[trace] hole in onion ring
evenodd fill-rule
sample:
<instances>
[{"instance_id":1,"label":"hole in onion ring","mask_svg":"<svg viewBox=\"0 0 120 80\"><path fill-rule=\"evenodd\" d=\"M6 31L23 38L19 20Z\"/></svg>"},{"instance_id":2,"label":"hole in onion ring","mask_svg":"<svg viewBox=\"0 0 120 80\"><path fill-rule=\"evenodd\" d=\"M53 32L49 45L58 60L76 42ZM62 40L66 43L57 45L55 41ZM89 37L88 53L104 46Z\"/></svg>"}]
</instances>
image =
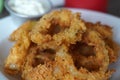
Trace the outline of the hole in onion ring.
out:
<instances>
[{"instance_id":1,"label":"hole in onion ring","mask_svg":"<svg viewBox=\"0 0 120 80\"><path fill-rule=\"evenodd\" d=\"M52 24L50 28L48 30L47 34L51 35L52 37L55 33L56 34L64 30L66 30L64 29L68 27L61 27L60 25L56 24Z\"/></svg>"},{"instance_id":2,"label":"hole in onion ring","mask_svg":"<svg viewBox=\"0 0 120 80\"><path fill-rule=\"evenodd\" d=\"M55 57L55 52L56 54L55 50L51 49L47 49L43 50L42 51L38 49L37 52L37 53L34 58L34 62L32 66L35 67L40 64L46 64L44 63L51 60L52 61L54 61Z\"/></svg>"},{"instance_id":3,"label":"hole in onion ring","mask_svg":"<svg viewBox=\"0 0 120 80\"><path fill-rule=\"evenodd\" d=\"M72 55L73 59L75 65L78 70L82 67L88 69L90 71L95 71L99 70L100 65L98 65L95 61L95 51L93 46L90 46L85 43L80 42L76 42L76 44L71 44L69 49L69 53Z\"/></svg>"}]
</instances>

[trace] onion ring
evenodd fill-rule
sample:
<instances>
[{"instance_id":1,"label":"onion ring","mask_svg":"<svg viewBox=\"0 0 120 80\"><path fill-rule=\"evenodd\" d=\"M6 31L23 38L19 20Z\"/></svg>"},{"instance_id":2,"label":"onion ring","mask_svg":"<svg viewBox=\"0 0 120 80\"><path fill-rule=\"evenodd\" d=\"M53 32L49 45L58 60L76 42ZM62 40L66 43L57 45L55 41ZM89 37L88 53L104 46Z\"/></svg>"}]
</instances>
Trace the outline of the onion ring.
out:
<instances>
[{"instance_id":1,"label":"onion ring","mask_svg":"<svg viewBox=\"0 0 120 80\"><path fill-rule=\"evenodd\" d=\"M75 67L74 62L71 55L70 55L68 51L70 49L65 45L63 45L59 47L59 50L58 48L56 54L55 59L56 60L51 63L48 62L49 65L52 64L51 68L50 66L46 68L44 67L45 69L49 69L47 70L51 72L45 76L41 78L40 76L39 79L44 80L49 76L51 77L52 74L52 76L51 80L53 79L54 80L59 79L68 78L68 76L72 76L70 78L82 80L82 79L85 80L91 79L92 80L99 80L97 79L102 80L107 79L106 75L110 74L110 72L107 73L107 69L109 64L109 60L108 53L107 49L105 48L105 44L104 42L95 31L91 31L86 33L85 32L85 36L87 36L84 40L86 41L88 45L93 46L95 46L96 53L96 57L97 63L98 61L101 65L98 71L94 72L90 72L86 69L83 67L82 67L78 69ZM26 79L27 80L33 80L32 77L33 77L32 74L30 72L34 71L35 68L36 71L34 72L35 74L37 70L37 72L38 73L43 71L42 70L41 68L37 69L36 68L41 65L42 66L46 66L41 64L40 64L36 67L31 69L32 68L26 68L30 70L28 71L27 76L29 77L25 77ZM94 40L92 39L91 38L91 37L95 39ZM39 78L37 76L33 76L35 77ZM35 79L37 78L33 78Z\"/></svg>"},{"instance_id":2,"label":"onion ring","mask_svg":"<svg viewBox=\"0 0 120 80\"><path fill-rule=\"evenodd\" d=\"M89 22L84 23L87 25L85 26L91 30L97 31L101 36L101 38L105 41L106 47L107 48L109 52L108 53L110 61L110 63L112 63L116 61L118 56L118 52L120 49L119 45L115 42L114 41L112 38L113 38L113 35L112 28L106 25L103 25L99 22L94 24Z\"/></svg>"},{"instance_id":3,"label":"onion ring","mask_svg":"<svg viewBox=\"0 0 120 80\"><path fill-rule=\"evenodd\" d=\"M31 39L34 43L38 43L36 44L43 46L44 44L42 43L47 43L48 45L50 41L50 44L52 40L55 45L56 42L56 45L60 45L63 42L68 42L66 43L72 42L70 43L75 42L73 41L77 39L75 38L81 38L76 36L77 35L81 35L81 33L85 32L86 28L84 22L80 19L80 15L78 13L72 14L72 12L71 11L62 9L63 10L58 11L54 11L48 14L47 14L40 19L33 30L32 29L31 35ZM56 31L58 32L53 31L57 28L57 26L61 27L57 29L60 29ZM72 31L74 32L71 32ZM54 32L56 33L53 33Z\"/></svg>"},{"instance_id":4,"label":"onion ring","mask_svg":"<svg viewBox=\"0 0 120 80\"><path fill-rule=\"evenodd\" d=\"M34 46L30 48L28 54L26 58L26 61L24 63L24 67L22 71L22 78L26 80L39 80L37 79L42 80L44 80L46 78L52 80L54 80L51 78L53 78L51 74L52 74L52 67L53 65L52 64L54 51L50 51L49 49L48 53L52 53L52 56L45 56L47 55L43 49L38 46Z\"/></svg>"},{"instance_id":5,"label":"onion ring","mask_svg":"<svg viewBox=\"0 0 120 80\"><path fill-rule=\"evenodd\" d=\"M117 59L118 46L112 39L112 29L105 25L101 25L100 23L93 24L93 23L86 22L81 19L79 13L73 13L70 11L65 9L61 9L63 10L54 11L42 17L37 23L35 22L28 22L26 23L12 34L10 38L12 41L16 41L16 43L11 50L10 54L7 59L6 62L5 66L5 70L7 73L14 74L20 73L22 78L25 80L106 80L110 77L113 72L108 69L109 64L113 62ZM12 64L12 69L11 67Z\"/></svg>"},{"instance_id":6,"label":"onion ring","mask_svg":"<svg viewBox=\"0 0 120 80\"><path fill-rule=\"evenodd\" d=\"M11 48L10 53L6 60L5 65L5 72L9 73L10 74L16 74L21 71L22 66L24 61L25 56L26 58L27 52L27 51L31 43L30 39L28 34L29 34L30 31L35 23L34 21L28 21L21 26L21 27L16 30L11 34L10 39L12 41L16 41L16 45L15 43L14 46Z\"/></svg>"}]
</instances>

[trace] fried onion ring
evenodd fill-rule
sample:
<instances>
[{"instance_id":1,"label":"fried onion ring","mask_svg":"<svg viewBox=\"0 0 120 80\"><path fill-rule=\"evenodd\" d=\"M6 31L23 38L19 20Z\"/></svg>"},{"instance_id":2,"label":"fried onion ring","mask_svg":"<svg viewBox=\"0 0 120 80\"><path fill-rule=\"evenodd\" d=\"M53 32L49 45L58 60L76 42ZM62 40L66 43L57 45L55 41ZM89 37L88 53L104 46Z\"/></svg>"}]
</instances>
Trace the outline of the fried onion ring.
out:
<instances>
[{"instance_id":1,"label":"fried onion ring","mask_svg":"<svg viewBox=\"0 0 120 80\"><path fill-rule=\"evenodd\" d=\"M80 80L106 80L111 76L108 76L112 73L110 72L108 72L106 71L109 63L108 59L107 61L105 57L104 60L103 60L105 64L101 65L101 69L100 67L99 71L96 72L92 71L94 72L89 72L87 69L83 68L82 67L77 70L77 69L74 65L74 60L73 62L72 56L69 55L68 51L68 47L67 47L63 45L60 49L56 54L56 62L57 70L55 70L55 71L55 76L56 74L58 78L62 76L63 78L59 78L61 79L65 78L66 76L69 77L67 76L72 76L72 79L69 80L73 80L75 79ZM108 53L103 51L103 55L105 56L109 56L106 54ZM62 75L58 73L63 73ZM56 71L58 71L60 72L56 72ZM104 46L103 47L104 49ZM58 70L59 69L61 70Z\"/></svg>"},{"instance_id":2,"label":"fried onion ring","mask_svg":"<svg viewBox=\"0 0 120 80\"><path fill-rule=\"evenodd\" d=\"M21 26L21 27L16 30L11 34L10 39L12 41L16 41L16 45L15 43L14 46L11 48L9 56L7 58L5 64L6 62L5 67L5 72L6 72L10 74L16 74L21 70L24 60L25 56L26 58L27 52L27 51L31 43L29 36L29 33L35 23L35 21L28 21Z\"/></svg>"},{"instance_id":3,"label":"fried onion ring","mask_svg":"<svg viewBox=\"0 0 120 80\"><path fill-rule=\"evenodd\" d=\"M70 49L65 45L64 45L60 47L59 48L56 52L55 61L49 64L48 62L49 65L52 64L52 67L49 66L48 70L48 72L50 67L50 71L53 71L49 73L51 74L46 74L47 76L44 76L44 78L39 77L40 80L46 80L48 75L49 76L53 75L51 76L54 78L51 78L51 80L55 78L57 78L54 80L59 79L61 79L68 78L69 80L68 76L71 76L72 79L86 80L90 79L91 80L104 80L105 78L105 80L109 77L106 77L106 75L110 74L106 72L108 68L109 62L109 58L107 49L105 48L105 44L104 42L95 31L92 31L85 33L86 38L85 36L84 39L86 43L87 41L87 44L91 46L95 46L96 54L95 59L96 59L98 63L99 61L100 66L99 70L95 72L87 72L89 71L85 68L81 66L78 70L75 66L74 63L74 62L71 55L70 55L68 51ZM30 71L31 69L30 67L30 70L27 66L27 70L28 68L29 70L27 74L28 77L24 77L27 79L25 80L33 80L29 78L33 75L29 72L35 71L33 70L35 69L36 71L34 72L35 74L37 70L37 72L37 73L42 72L42 71L41 67L39 71L39 69L36 69L39 65L44 66L46 65L44 64L45 65L39 64L38 66L34 68L32 66L32 71ZM33 60L32 57L31 59ZM92 76L94 77L89 77ZM41 75L40 73L39 75ZM99 78L98 76L99 74ZM35 77L34 79L36 79Z\"/></svg>"},{"instance_id":4,"label":"fried onion ring","mask_svg":"<svg viewBox=\"0 0 120 80\"><path fill-rule=\"evenodd\" d=\"M56 45L60 45L63 42L67 43L71 42L72 43L79 38L80 38L82 37L78 35L81 35L84 31L85 33L86 28L84 22L80 19L80 15L78 13L72 14L72 12L68 10L63 10L65 9L58 11L54 11L48 14L47 14L40 19L33 30L32 29L31 35L31 39L34 43L38 43L36 44L43 46L44 44L42 43L47 43L48 45L50 41L50 44L52 40L55 45L56 42ZM56 30L56 28L58 29L60 30Z\"/></svg>"},{"instance_id":5,"label":"fried onion ring","mask_svg":"<svg viewBox=\"0 0 120 80\"><path fill-rule=\"evenodd\" d=\"M112 30L109 26L103 25L99 23L94 24L92 23L86 22L80 18L80 14L78 13L72 13L71 11L64 9L56 11L54 11L49 13L44 16L37 22L33 22L31 21L27 22L11 34L10 40L15 41L15 45L11 48L10 54L7 59L5 65L5 70L7 73L14 74L20 73L22 78L22 79L27 80L108 80L113 72L113 71L109 70L108 68L109 64L114 62L117 58L118 46L114 41L112 35Z\"/></svg>"},{"instance_id":6,"label":"fried onion ring","mask_svg":"<svg viewBox=\"0 0 120 80\"><path fill-rule=\"evenodd\" d=\"M91 30L97 31L101 36L101 38L105 41L106 47L107 48L109 52L108 51L110 62L111 63L115 62L117 60L118 54L117 54L120 49L119 45L117 45L117 44L113 39L113 35L112 28L106 25L103 25L99 22L94 24L89 22L86 22L85 24L87 28L89 28Z\"/></svg>"}]
</instances>

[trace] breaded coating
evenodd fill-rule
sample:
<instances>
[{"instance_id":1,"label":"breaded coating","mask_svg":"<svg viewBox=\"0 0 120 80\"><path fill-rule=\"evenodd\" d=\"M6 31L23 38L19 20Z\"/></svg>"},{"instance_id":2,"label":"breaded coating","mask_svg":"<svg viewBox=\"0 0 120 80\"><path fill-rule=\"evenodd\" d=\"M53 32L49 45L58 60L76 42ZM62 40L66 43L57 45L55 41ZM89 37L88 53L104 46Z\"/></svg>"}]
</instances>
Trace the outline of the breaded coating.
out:
<instances>
[{"instance_id":1,"label":"breaded coating","mask_svg":"<svg viewBox=\"0 0 120 80\"><path fill-rule=\"evenodd\" d=\"M10 53L7 58L6 60L4 69L6 73L20 75L22 79L23 80L109 80L109 79L114 71L109 69L108 66L112 63L116 61L118 57L119 48L120 48L118 44L114 41L113 36L112 28L110 26L101 24L100 22L96 23L87 22L82 19L81 20L80 13L71 13L73 12L67 9L62 9L60 10L56 10L44 15L40 20L36 21L29 21L25 23L19 28L13 32L10 36L10 40L15 42L14 46L10 49Z\"/></svg>"},{"instance_id":2,"label":"breaded coating","mask_svg":"<svg viewBox=\"0 0 120 80\"><path fill-rule=\"evenodd\" d=\"M25 23L21 26L21 27L13 32L10 37L10 40L15 41L16 41L16 42L12 48L10 49L10 53L5 62L5 71L10 74L16 74L21 70L22 66L23 63L27 53L27 51L29 47L31 42L29 37L29 33L32 28L32 27L35 22L33 21L29 21Z\"/></svg>"}]
</instances>

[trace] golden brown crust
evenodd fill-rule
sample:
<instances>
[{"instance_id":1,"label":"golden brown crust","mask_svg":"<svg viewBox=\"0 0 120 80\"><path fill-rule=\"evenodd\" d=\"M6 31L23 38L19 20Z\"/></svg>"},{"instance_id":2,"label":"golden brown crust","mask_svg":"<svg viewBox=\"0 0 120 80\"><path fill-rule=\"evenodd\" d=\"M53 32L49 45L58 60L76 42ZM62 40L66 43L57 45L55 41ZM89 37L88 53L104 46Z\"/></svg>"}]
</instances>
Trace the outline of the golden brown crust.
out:
<instances>
[{"instance_id":1,"label":"golden brown crust","mask_svg":"<svg viewBox=\"0 0 120 80\"><path fill-rule=\"evenodd\" d=\"M108 70L108 68L109 64L115 62L117 58L117 54L119 49L119 47L115 41L114 42L113 37L112 28L108 26L97 23L94 24L90 22L86 22L80 18L80 14L78 13L72 13L71 11L64 9L56 11L54 11L49 13L45 15L38 21L37 22L33 21L29 21L24 24L19 28L11 34L10 40L15 41L15 45L11 48L10 53L6 61L5 66L5 72L12 74L17 74L18 72L21 73L21 77L25 80L106 80L110 77L113 72L114 71Z\"/></svg>"},{"instance_id":2,"label":"golden brown crust","mask_svg":"<svg viewBox=\"0 0 120 80\"><path fill-rule=\"evenodd\" d=\"M19 28L12 33L10 37L10 40L15 41L16 41L16 42L10 50L10 53L6 60L5 65L5 71L10 74L17 74L21 69L25 58L27 54L27 51L29 47L31 42L29 37L29 33L32 28L32 27L35 22L33 21L29 21L25 23Z\"/></svg>"}]
</instances>

